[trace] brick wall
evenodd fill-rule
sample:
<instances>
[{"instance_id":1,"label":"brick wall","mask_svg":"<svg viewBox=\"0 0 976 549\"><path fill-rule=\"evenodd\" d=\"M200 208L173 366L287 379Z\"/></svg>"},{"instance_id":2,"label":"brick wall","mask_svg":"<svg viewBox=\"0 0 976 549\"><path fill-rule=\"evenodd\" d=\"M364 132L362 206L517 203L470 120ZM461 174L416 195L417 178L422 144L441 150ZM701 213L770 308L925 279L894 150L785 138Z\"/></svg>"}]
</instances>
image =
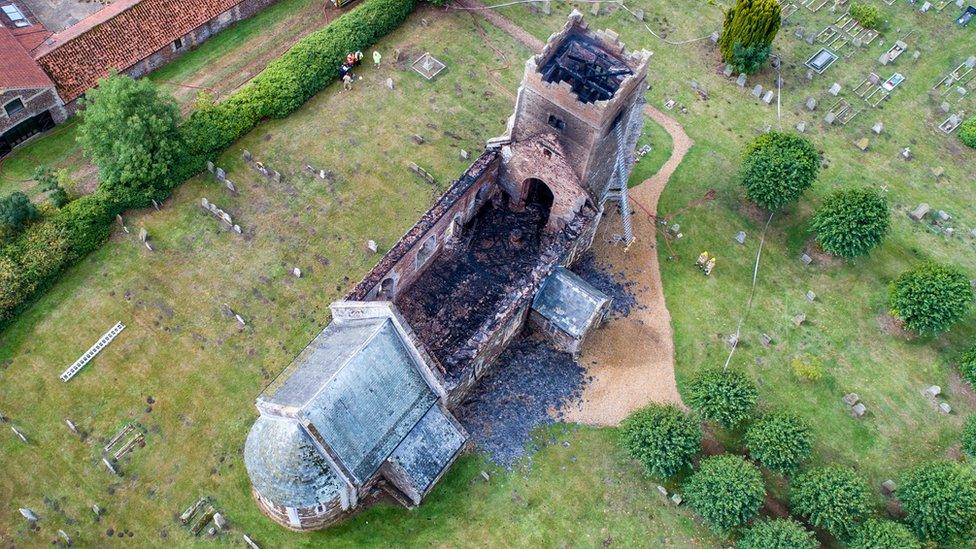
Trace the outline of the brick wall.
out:
<instances>
[{"instance_id":1,"label":"brick wall","mask_svg":"<svg viewBox=\"0 0 976 549\"><path fill-rule=\"evenodd\" d=\"M22 89L7 89L0 92L0 135L17 124L45 111L50 111L55 123L60 123L65 119L66 115L65 109L53 87L48 88ZM21 99L25 108L21 111L12 116L8 116L2 107L17 98Z\"/></svg>"}]
</instances>

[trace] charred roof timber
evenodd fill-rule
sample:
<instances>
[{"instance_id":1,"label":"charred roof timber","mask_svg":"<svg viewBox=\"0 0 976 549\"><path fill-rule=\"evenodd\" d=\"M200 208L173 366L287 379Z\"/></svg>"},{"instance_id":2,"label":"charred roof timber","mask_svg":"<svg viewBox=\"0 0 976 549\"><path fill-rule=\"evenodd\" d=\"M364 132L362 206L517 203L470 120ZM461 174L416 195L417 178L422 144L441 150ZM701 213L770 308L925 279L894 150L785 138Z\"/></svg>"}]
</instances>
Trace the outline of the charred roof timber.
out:
<instances>
[{"instance_id":1,"label":"charred roof timber","mask_svg":"<svg viewBox=\"0 0 976 549\"><path fill-rule=\"evenodd\" d=\"M568 82L581 102L586 103L609 100L616 93L625 77L633 74L632 70L623 62L608 54L601 46L585 35L572 35L565 41L543 67L540 71L544 81L552 83Z\"/></svg>"}]
</instances>

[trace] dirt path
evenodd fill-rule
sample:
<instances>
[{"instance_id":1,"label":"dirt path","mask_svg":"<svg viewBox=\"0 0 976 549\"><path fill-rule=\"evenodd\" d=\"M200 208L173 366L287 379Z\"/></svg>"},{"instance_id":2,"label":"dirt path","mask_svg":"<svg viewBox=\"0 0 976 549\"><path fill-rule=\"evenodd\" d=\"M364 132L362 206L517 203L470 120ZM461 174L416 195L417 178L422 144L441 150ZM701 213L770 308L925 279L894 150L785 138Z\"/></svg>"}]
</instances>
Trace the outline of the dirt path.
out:
<instances>
[{"instance_id":1,"label":"dirt path","mask_svg":"<svg viewBox=\"0 0 976 549\"><path fill-rule=\"evenodd\" d=\"M677 121L648 105L644 113L664 128L672 138L672 154L660 171L631 190L631 198L635 205L633 224L636 240L626 252L619 245L611 244L613 233L620 231L619 215L609 211L599 230L593 249L598 261L615 272L622 272L627 279L636 283L638 306L626 317L615 319L589 337L581 361L593 378L584 391L582 401L564 411L566 420L599 425L616 425L634 410L651 402L683 404L676 386L674 371L674 349L670 315L665 302L656 247L656 226L649 214L656 213L659 197L671 176L694 143ZM456 0L460 6L480 15L535 52L541 51L545 44L511 21L475 0Z\"/></svg>"}]
</instances>

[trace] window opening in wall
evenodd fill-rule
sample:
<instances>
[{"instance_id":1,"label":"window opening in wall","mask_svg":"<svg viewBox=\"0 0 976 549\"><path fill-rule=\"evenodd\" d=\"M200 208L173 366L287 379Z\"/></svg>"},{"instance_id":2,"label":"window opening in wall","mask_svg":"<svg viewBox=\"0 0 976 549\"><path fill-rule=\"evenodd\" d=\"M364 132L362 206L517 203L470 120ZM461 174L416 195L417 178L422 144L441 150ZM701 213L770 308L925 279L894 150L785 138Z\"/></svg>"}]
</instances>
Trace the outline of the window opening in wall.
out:
<instances>
[{"instance_id":1,"label":"window opening in wall","mask_svg":"<svg viewBox=\"0 0 976 549\"><path fill-rule=\"evenodd\" d=\"M550 114L548 118L548 124L552 127L560 131L562 131L565 127L565 122L561 119L555 116Z\"/></svg>"},{"instance_id":2,"label":"window opening in wall","mask_svg":"<svg viewBox=\"0 0 976 549\"><path fill-rule=\"evenodd\" d=\"M4 110L8 116L12 116L23 110L24 110L24 104L20 98L16 98L9 102L4 105Z\"/></svg>"},{"instance_id":3,"label":"window opening in wall","mask_svg":"<svg viewBox=\"0 0 976 549\"><path fill-rule=\"evenodd\" d=\"M184 44L182 38L176 38L173 42L173 46L174 50L178 50L183 48Z\"/></svg>"},{"instance_id":4,"label":"window opening in wall","mask_svg":"<svg viewBox=\"0 0 976 549\"><path fill-rule=\"evenodd\" d=\"M418 253L416 259L416 269L419 269L435 252L437 244L436 235L431 235L424 243Z\"/></svg>"}]
</instances>

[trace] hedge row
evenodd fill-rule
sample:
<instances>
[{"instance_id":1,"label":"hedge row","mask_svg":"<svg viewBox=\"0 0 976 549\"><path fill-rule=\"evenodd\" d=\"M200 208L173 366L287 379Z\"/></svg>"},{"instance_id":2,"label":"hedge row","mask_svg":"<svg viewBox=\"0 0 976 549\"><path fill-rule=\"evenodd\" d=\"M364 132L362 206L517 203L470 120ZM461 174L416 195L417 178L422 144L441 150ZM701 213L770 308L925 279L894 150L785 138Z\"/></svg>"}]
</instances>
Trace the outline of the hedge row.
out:
<instances>
[{"instance_id":1,"label":"hedge row","mask_svg":"<svg viewBox=\"0 0 976 549\"><path fill-rule=\"evenodd\" d=\"M201 101L181 126L189 149L184 162L171 168L174 185L202 171L207 160L213 158L264 119L285 117L318 92L337 79L339 66L348 52L364 49L399 26L413 10L418 0L367 0L361 6L341 16L326 27L302 39L249 83L220 103ZM106 192L97 191L68 204L56 214L30 226L0 251L0 331L4 328L25 308L56 280L64 270L98 247L109 237L114 216L128 206Z\"/></svg>"}]
</instances>

